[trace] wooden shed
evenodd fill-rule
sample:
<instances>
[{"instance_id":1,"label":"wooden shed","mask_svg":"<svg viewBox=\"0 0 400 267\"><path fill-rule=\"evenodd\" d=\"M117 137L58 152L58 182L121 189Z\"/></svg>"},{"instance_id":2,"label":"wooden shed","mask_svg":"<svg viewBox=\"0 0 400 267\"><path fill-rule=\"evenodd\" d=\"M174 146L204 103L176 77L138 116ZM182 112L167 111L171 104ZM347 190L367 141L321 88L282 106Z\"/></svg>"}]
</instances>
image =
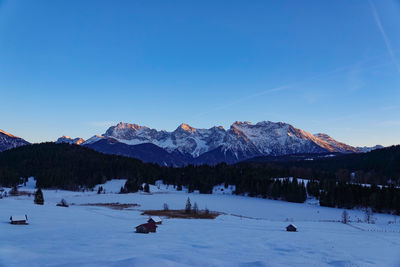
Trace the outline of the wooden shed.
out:
<instances>
[{"instance_id":1,"label":"wooden shed","mask_svg":"<svg viewBox=\"0 0 400 267\"><path fill-rule=\"evenodd\" d=\"M291 232L296 232L297 231L297 227L295 225L291 224L286 227L286 231Z\"/></svg>"},{"instance_id":2,"label":"wooden shed","mask_svg":"<svg viewBox=\"0 0 400 267\"><path fill-rule=\"evenodd\" d=\"M145 224L142 224L136 227L136 233L143 233L156 232L157 225L155 223L149 222Z\"/></svg>"},{"instance_id":3,"label":"wooden shed","mask_svg":"<svg viewBox=\"0 0 400 267\"><path fill-rule=\"evenodd\" d=\"M154 217L150 217L148 221L149 223L162 224L162 222L161 218L157 216L152 216Z\"/></svg>"},{"instance_id":4,"label":"wooden shed","mask_svg":"<svg viewBox=\"0 0 400 267\"><path fill-rule=\"evenodd\" d=\"M69 207L69 206L65 199L63 199L58 203L57 202L56 206L63 207Z\"/></svg>"},{"instance_id":5,"label":"wooden shed","mask_svg":"<svg viewBox=\"0 0 400 267\"><path fill-rule=\"evenodd\" d=\"M26 225L27 223L27 215L12 215L14 216L10 216L10 222L11 224L22 225Z\"/></svg>"}]
</instances>

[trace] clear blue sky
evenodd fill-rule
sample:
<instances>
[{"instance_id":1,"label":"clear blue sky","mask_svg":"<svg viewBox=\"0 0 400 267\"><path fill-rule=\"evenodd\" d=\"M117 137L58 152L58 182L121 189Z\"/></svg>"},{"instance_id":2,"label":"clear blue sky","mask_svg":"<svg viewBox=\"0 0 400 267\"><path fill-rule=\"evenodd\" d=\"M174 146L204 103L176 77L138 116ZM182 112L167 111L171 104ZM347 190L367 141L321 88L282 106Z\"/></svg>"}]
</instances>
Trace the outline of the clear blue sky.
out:
<instances>
[{"instance_id":1,"label":"clear blue sky","mask_svg":"<svg viewBox=\"0 0 400 267\"><path fill-rule=\"evenodd\" d=\"M53 140L62 135L87 138L95 134L101 134L111 125L120 121L136 123L158 129L174 130L182 121L200 129L217 125L228 127L236 120L256 122L264 120L283 121L313 133L324 132L339 140L353 145L398 144L400 140L400 0L270 1L148 1L104 1L0 0L0 129L22 137L31 142Z\"/></svg>"}]
</instances>

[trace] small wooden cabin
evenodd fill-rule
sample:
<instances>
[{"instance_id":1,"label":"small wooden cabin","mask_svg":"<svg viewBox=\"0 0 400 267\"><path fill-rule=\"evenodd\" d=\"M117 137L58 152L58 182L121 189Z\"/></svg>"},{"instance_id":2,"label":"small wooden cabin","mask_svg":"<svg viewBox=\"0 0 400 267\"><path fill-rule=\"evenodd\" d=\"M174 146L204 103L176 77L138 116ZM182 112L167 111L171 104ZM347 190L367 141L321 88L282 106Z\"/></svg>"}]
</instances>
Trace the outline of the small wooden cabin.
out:
<instances>
[{"instance_id":1,"label":"small wooden cabin","mask_svg":"<svg viewBox=\"0 0 400 267\"><path fill-rule=\"evenodd\" d=\"M10 216L10 222L11 224L20 225L26 225L27 223L27 215L12 215L14 216Z\"/></svg>"},{"instance_id":2,"label":"small wooden cabin","mask_svg":"<svg viewBox=\"0 0 400 267\"><path fill-rule=\"evenodd\" d=\"M65 199L63 199L59 202L61 203L56 204L56 206L65 207L69 207L69 206Z\"/></svg>"},{"instance_id":3,"label":"small wooden cabin","mask_svg":"<svg viewBox=\"0 0 400 267\"><path fill-rule=\"evenodd\" d=\"M157 225L155 223L149 222L145 224L142 224L136 227L136 233L143 233L156 232Z\"/></svg>"},{"instance_id":4,"label":"small wooden cabin","mask_svg":"<svg viewBox=\"0 0 400 267\"><path fill-rule=\"evenodd\" d=\"M297 231L297 227L295 225L291 224L286 227L286 231L291 232L296 232Z\"/></svg>"},{"instance_id":5,"label":"small wooden cabin","mask_svg":"<svg viewBox=\"0 0 400 267\"><path fill-rule=\"evenodd\" d=\"M160 225L158 224L162 224L162 222L161 218L157 216L152 216L154 217L150 217L148 221L148 223L154 223Z\"/></svg>"}]
</instances>

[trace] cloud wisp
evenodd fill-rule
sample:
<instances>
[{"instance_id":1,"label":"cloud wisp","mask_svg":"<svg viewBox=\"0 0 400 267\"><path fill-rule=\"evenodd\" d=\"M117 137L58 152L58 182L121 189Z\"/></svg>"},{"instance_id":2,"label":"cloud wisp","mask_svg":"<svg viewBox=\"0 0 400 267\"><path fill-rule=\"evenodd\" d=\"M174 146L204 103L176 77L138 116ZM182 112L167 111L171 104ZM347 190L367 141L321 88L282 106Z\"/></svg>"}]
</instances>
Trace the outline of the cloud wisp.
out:
<instances>
[{"instance_id":1,"label":"cloud wisp","mask_svg":"<svg viewBox=\"0 0 400 267\"><path fill-rule=\"evenodd\" d=\"M346 72L350 71L357 67L357 72L361 72L389 65L389 63L370 65L367 67L360 67L370 62L375 59L379 58L379 56L374 56L369 58L368 58L361 61L356 64L347 65L322 73L301 80L288 84L276 87L259 92L250 95L244 96L237 100L211 109L205 112L196 115L192 118L198 118L208 114L228 108L236 105L251 99L265 95L288 90L300 86L305 83L317 80L334 75L339 73ZM313 99L312 102L316 102L316 99ZM304 96L307 98L307 95Z\"/></svg>"},{"instance_id":2,"label":"cloud wisp","mask_svg":"<svg viewBox=\"0 0 400 267\"><path fill-rule=\"evenodd\" d=\"M282 87L277 87L259 92L254 94L243 97L238 100L232 102L225 105L220 106L199 114L194 117L194 118L198 118L211 113L231 107L250 99L264 95L275 92L278 92L286 89L290 86L280 86Z\"/></svg>"},{"instance_id":3,"label":"cloud wisp","mask_svg":"<svg viewBox=\"0 0 400 267\"><path fill-rule=\"evenodd\" d=\"M369 0L369 4L370 4L373 16L378 27L382 36L386 46L389 54L393 62L396 67L398 72L400 73L400 65L397 61L395 56L394 51L392 47L389 39L384 29L379 15L375 6L373 2L373 0Z\"/></svg>"}]
</instances>

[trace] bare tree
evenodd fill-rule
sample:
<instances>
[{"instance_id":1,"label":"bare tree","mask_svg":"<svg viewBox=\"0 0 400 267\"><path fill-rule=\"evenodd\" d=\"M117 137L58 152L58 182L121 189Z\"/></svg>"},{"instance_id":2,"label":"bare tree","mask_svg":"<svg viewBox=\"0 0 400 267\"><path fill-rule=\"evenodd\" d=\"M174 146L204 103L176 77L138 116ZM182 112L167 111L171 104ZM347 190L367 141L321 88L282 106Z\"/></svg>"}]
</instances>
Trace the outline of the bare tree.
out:
<instances>
[{"instance_id":1,"label":"bare tree","mask_svg":"<svg viewBox=\"0 0 400 267\"><path fill-rule=\"evenodd\" d=\"M164 211L168 211L169 209L169 207L167 203L164 203L163 205L163 209Z\"/></svg>"},{"instance_id":2,"label":"bare tree","mask_svg":"<svg viewBox=\"0 0 400 267\"><path fill-rule=\"evenodd\" d=\"M345 209L342 214L342 218L341 222L345 224L347 224L349 221L350 217L347 211Z\"/></svg>"},{"instance_id":3,"label":"bare tree","mask_svg":"<svg viewBox=\"0 0 400 267\"><path fill-rule=\"evenodd\" d=\"M373 223L373 213L371 208L366 208L365 213L365 220L368 224Z\"/></svg>"},{"instance_id":4,"label":"bare tree","mask_svg":"<svg viewBox=\"0 0 400 267\"><path fill-rule=\"evenodd\" d=\"M204 213L208 215L209 214L209 210L206 205L204 212Z\"/></svg>"},{"instance_id":5,"label":"bare tree","mask_svg":"<svg viewBox=\"0 0 400 267\"><path fill-rule=\"evenodd\" d=\"M198 206L196 202L195 202L193 206L193 213L196 214L198 213Z\"/></svg>"},{"instance_id":6,"label":"bare tree","mask_svg":"<svg viewBox=\"0 0 400 267\"><path fill-rule=\"evenodd\" d=\"M191 211L191 205L190 198L188 197L185 208L185 213L190 213Z\"/></svg>"}]
</instances>

